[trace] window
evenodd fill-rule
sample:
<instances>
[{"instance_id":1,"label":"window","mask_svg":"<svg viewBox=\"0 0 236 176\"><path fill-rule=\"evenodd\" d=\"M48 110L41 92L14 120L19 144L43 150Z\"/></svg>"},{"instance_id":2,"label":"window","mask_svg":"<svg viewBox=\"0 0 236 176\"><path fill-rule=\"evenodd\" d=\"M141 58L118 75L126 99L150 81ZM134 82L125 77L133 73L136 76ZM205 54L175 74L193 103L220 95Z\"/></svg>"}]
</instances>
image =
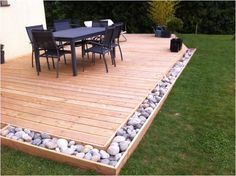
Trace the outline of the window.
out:
<instances>
[{"instance_id":1,"label":"window","mask_svg":"<svg viewBox=\"0 0 236 176\"><path fill-rule=\"evenodd\" d=\"M6 7L10 6L10 3L9 5L7 0L0 0L0 7Z\"/></svg>"}]
</instances>

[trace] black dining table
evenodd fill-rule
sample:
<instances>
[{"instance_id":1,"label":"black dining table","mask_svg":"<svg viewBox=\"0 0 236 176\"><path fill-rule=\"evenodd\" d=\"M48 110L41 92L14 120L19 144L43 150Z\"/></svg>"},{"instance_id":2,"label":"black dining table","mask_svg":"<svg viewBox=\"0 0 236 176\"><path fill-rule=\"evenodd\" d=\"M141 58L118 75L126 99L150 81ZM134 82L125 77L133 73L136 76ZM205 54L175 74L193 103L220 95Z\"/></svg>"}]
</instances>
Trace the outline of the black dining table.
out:
<instances>
[{"instance_id":1,"label":"black dining table","mask_svg":"<svg viewBox=\"0 0 236 176\"><path fill-rule=\"evenodd\" d=\"M73 76L76 76L78 72L76 55L75 42L80 41L82 41L86 40L88 38L93 37L99 35L101 35L105 33L105 28L103 27L81 27L77 28L72 28L64 30L53 32L54 37L56 41L62 41L69 42L71 47L71 51L72 67ZM82 42L82 56L83 58L83 54L85 47L85 46L84 42Z\"/></svg>"}]
</instances>

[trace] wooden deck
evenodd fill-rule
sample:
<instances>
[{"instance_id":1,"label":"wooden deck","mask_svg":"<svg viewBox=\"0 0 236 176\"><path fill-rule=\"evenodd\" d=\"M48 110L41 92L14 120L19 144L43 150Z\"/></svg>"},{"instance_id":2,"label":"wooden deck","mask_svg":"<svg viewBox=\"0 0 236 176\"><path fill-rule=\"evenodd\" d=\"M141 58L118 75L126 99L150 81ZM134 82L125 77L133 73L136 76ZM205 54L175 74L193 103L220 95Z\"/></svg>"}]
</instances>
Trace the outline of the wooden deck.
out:
<instances>
[{"instance_id":1,"label":"wooden deck","mask_svg":"<svg viewBox=\"0 0 236 176\"><path fill-rule=\"evenodd\" d=\"M1 65L1 110L2 122L30 129L37 131L46 132L56 136L72 139L78 142L93 145L99 148L106 148L114 136L117 129L123 125L136 108L143 100L149 92L181 57L186 50L185 45L180 53L171 53L169 50L169 39L156 38L149 34L126 34L128 42L121 42L121 46L123 53L124 61L120 61L120 56L117 49L116 68L111 65L110 56L106 56L108 63L109 74L105 72L105 67L103 61L97 56L95 65L89 61L86 66L84 72L82 72L81 63L78 63L79 71L79 75L73 78L72 74L70 60L70 56L67 57L68 64L66 66L62 61L58 80L54 69L48 70L46 63L42 57L41 61L42 71L38 77L35 70L36 69L31 67L31 59L30 55L25 57L18 58ZM80 48L78 48L76 57L80 59Z\"/></svg>"}]
</instances>

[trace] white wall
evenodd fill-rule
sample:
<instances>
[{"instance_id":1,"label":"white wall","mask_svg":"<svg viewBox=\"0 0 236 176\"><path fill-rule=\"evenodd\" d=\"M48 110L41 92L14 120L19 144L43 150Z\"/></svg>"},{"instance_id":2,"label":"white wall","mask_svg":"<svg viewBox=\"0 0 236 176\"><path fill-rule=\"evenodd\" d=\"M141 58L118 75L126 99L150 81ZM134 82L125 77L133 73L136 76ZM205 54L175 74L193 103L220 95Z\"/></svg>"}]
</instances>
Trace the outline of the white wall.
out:
<instances>
[{"instance_id":1,"label":"white wall","mask_svg":"<svg viewBox=\"0 0 236 176\"><path fill-rule=\"evenodd\" d=\"M27 26L38 25L43 24L46 29L46 23L44 7L43 0L8 0L9 7L0 7L0 44L4 44L5 56L5 60L16 58L31 53L31 47L25 27Z\"/></svg>"}]
</instances>

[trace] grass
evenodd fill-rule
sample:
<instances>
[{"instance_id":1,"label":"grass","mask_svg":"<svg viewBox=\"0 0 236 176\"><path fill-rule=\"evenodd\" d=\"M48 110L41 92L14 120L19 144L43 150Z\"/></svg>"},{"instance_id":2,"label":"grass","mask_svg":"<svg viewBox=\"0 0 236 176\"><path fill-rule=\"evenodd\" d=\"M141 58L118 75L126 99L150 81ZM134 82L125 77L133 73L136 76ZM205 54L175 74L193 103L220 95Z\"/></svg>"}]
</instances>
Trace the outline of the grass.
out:
<instances>
[{"instance_id":1,"label":"grass","mask_svg":"<svg viewBox=\"0 0 236 176\"><path fill-rule=\"evenodd\" d=\"M226 35L181 35L185 43L188 47L197 48L197 51L188 65L176 83L164 105L151 126L144 138L121 172L121 174L135 175L156 174L160 175L165 174L173 174L177 175L188 174L200 175L217 174L224 175L235 174L235 104L234 100L235 96L235 44L232 36ZM1 156L1 170L3 175L55 175L96 174L95 172L84 170L37 157L32 156L10 149L6 147L2 147Z\"/></svg>"}]
</instances>

